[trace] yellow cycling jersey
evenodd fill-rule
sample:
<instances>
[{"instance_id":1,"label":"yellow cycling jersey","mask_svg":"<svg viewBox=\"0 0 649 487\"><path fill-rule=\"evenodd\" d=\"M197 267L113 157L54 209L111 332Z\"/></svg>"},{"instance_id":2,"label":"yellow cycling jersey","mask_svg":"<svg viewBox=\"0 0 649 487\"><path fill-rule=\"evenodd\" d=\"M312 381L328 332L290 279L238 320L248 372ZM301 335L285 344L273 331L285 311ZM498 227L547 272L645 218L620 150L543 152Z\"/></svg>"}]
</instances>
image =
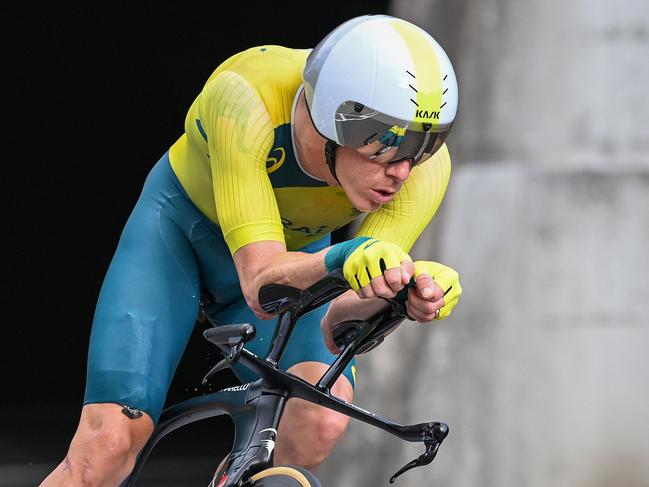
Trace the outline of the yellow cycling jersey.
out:
<instances>
[{"instance_id":1,"label":"yellow cycling jersey","mask_svg":"<svg viewBox=\"0 0 649 487\"><path fill-rule=\"evenodd\" d=\"M285 242L287 250L298 250L362 215L350 202L341 187L332 187L306 173L299 164L293 149L291 117L302 83L302 71L310 50L294 49L269 45L248 49L229 58L214 71L189 109L185 121L185 132L170 149L170 159L173 170L192 201L208 218L220 226L231 253L252 242L267 240ZM450 157L444 145L431 159L413 169L410 176L394 199L366 217L359 229L358 236L366 236L394 242L407 252L436 212L444 195L450 175Z\"/></svg>"}]
</instances>

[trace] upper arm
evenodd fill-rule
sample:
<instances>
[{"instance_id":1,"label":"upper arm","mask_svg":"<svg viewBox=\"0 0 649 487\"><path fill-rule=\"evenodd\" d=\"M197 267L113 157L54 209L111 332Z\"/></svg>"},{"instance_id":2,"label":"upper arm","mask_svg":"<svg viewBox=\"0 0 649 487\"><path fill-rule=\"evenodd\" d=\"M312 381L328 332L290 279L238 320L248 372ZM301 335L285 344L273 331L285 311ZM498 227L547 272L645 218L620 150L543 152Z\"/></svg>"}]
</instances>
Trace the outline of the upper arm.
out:
<instances>
[{"instance_id":1,"label":"upper arm","mask_svg":"<svg viewBox=\"0 0 649 487\"><path fill-rule=\"evenodd\" d=\"M234 72L224 71L208 82L202 93L200 111L205 120L217 216L226 241L232 254L242 247L253 242L266 240L284 243L283 229L274 192L266 171L266 160L274 139L273 123L261 97L248 81Z\"/></svg>"},{"instance_id":2,"label":"upper arm","mask_svg":"<svg viewBox=\"0 0 649 487\"><path fill-rule=\"evenodd\" d=\"M362 223L356 236L366 236L388 241L398 244L404 251L409 252L413 245L435 214L442 201L450 178L451 168L451 163L447 148L444 144L431 159L418 166L414 167L408 179L394 199L375 212L369 214Z\"/></svg>"}]
</instances>

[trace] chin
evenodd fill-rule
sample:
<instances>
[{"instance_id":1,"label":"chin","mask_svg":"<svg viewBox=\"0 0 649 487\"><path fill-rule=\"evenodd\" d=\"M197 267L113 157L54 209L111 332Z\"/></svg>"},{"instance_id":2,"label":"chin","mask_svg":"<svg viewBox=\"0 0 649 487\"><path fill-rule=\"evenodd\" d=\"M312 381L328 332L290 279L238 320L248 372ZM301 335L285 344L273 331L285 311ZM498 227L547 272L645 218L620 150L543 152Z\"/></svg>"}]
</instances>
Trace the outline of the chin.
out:
<instances>
[{"instance_id":1,"label":"chin","mask_svg":"<svg viewBox=\"0 0 649 487\"><path fill-rule=\"evenodd\" d=\"M377 211L382 205L383 203L377 202L366 196L361 193L353 193L347 195L347 196L352 204L357 210L365 213Z\"/></svg>"},{"instance_id":2,"label":"chin","mask_svg":"<svg viewBox=\"0 0 649 487\"><path fill-rule=\"evenodd\" d=\"M362 212L372 212L376 211L381 208L382 204L380 203L373 202L373 201L364 200L357 205L354 205L356 209L357 209Z\"/></svg>"}]
</instances>

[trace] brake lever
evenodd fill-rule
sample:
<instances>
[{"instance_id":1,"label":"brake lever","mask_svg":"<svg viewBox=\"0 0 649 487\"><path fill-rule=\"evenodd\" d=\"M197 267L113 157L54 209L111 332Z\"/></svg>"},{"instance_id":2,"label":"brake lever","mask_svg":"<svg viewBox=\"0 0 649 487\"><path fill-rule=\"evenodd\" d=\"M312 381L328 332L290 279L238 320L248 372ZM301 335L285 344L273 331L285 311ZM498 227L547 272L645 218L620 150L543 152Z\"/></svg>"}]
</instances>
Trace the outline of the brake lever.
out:
<instances>
[{"instance_id":1,"label":"brake lever","mask_svg":"<svg viewBox=\"0 0 649 487\"><path fill-rule=\"evenodd\" d=\"M417 458L404 466L389 479L389 483L394 483L397 477L409 470L430 464L436 456L441 444L448 434L449 430L447 424L435 422L436 423L428 423L424 429L425 434L429 439L423 441L426 447L425 452Z\"/></svg>"},{"instance_id":2,"label":"brake lever","mask_svg":"<svg viewBox=\"0 0 649 487\"><path fill-rule=\"evenodd\" d=\"M381 298L389 303L393 311L398 314L403 316L411 321L415 321L407 312L406 303L408 296L408 289L412 288L416 288L416 282L413 276L406 286L399 291L394 298ZM445 297L452 288L452 285L444 293Z\"/></svg>"},{"instance_id":3,"label":"brake lever","mask_svg":"<svg viewBox=\"0 0 649 487\"><path fill-rule=\"evenodd\" d=\"M222 360L209 370L202 380L202 385L206 385L209 379L215 374L221 370L228 368L238 361L245 343L243 340L241 340L231 347L229 355Z\"/></svg>"},{"instance_id":4,"label":"brake lever","mask_svg":"<svg viewBox=\"0 0 649 487\"><path fill-rule=\"evenodd\" d=\"M410 282L405 286L397 293L395 297L391 298L381 298L387 302L388 302L393 312L410 320L413 321L415 320L407 313L406 303L408 296L408 289L417 287L414 278L411 278Z\"/></svg>"}]
</instances>

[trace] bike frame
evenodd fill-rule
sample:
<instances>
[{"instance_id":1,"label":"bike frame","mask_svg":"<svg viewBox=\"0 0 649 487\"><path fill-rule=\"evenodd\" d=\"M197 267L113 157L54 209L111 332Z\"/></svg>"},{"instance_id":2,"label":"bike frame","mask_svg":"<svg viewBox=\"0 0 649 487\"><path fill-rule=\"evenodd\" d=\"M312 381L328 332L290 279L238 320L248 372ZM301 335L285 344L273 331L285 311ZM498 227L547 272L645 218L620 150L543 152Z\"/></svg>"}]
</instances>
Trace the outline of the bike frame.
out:
<instances>
[{"instance_id":1,"label":"bike frame","mask_svg":"<svg viewBox=\"0 0 649 487\"><path fill-rule=\"evenodd\" d=\"M256 381L187 400L165 409L152 435L140 454L131 475L122 483L121 487L133 486L147 458L160 439L182 426L211 417L227 414L234 420L235 436L227 467L215 487L238 487L254 474L271 466L278 425L287 400L296 397L320 405L384 430L406 441L426 443L426 453L403 468L397 475L410 468L431 462L448 431L445 424L436 422L402 425L330 395L330 389L358 350L380 339L404 319L404 310L395 308L378 314L367 322L366 330L348 344L315 386L290 373L279 369L277 365L291 333L300 316L340 295L348 289L347 283L337 271L305 291L300 291L282 286L273 286L274 292L288 290L292 295L273 300L259 297L265 310L278 312L279 316L272 345L267 357L263 359L240 346L237 350L231 345L217 344L229 357L224 361L228 367L238 361L262 378ZM212 322L208 312L207 319Z\"/></svg>"}]
</instances>

